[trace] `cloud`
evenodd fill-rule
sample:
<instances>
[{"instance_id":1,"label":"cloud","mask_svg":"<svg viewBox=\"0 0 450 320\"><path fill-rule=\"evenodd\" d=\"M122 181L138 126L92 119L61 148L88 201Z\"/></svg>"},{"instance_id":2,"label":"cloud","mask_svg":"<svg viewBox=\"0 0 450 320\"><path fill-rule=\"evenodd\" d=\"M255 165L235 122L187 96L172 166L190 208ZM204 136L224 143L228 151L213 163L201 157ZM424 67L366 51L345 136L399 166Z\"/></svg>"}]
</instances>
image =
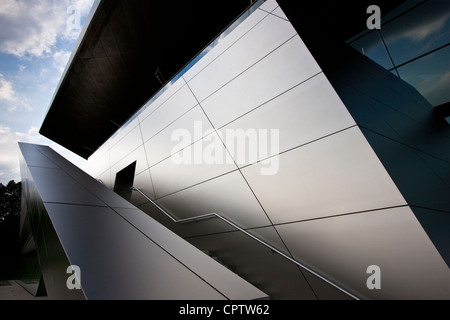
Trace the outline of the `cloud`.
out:
<instances>
[{"instance_id":1,"label":"cloud","mask_svg":"<svg viewBox=\"0 0 450 320\"><path fill-rule=\"evenodd\" d=\"M41 138L38 133L38 129L32 126L26 133L12 131L10 127L0 125L0 150L3 150L0 154L0 182L4 184L11 180L20 181L19 158L19 152L18 141L24 142L35 143L41 140Z\"/></svg>"},{"instance_id":2,"label":"cloud","mask_svg":"<svg viewBox=\"0 0 450 320\"><path fill-rule=\"evenodd\" d=\"M91 8L94 0L0 0L0 53L10 67L13 62L17 64L15 68L7 68L0 75L0 110L3 114L0 125L0 182L6 183L10 180L20 181L18 141L47 145L80 167L86 161L39 134L35 115L40 106L46 107L51 95L52 86L56 83L65 67L70 56L69 47L73 46L81 30L82 22L78 23L78 19L84 20ZM30 129L14 129L20 122L22 128ZM27 111L28 114L21 115L18 111Z\"/></svg>"},{"instance_id":3,"label":"cloud","mask_svg":"<svg viewBox=\"0 0 450 320\"><path fill-rule=\"evenodd\" d=\"M5 60L9 67L16 63L16 68L5 68L0 75L0 111L6 111L10 112L25 111L29 112L38 108L40 103L47 105L44 94L51 95L68 61L70 54L67 48L72 47L81 30L81 20L78 24L73 22L83 19L91 9L94 0L0 0L0 58Z\"/></svg>"},{"instance_id":4,"label":"cloud","mask_svg":"<svg viewBox=\"0 0 450 320\"><path fill-rule=\"evenodd\" d=\"M444 15L432 20L429 20L423 23L419 24L413 28L408 29L407 31L403 33L403 37L408 38L415 42L422 41L431 35L436 33L440 31L445 25L450 18L450 14L444 14Z\"/></svg>"},{"instance_id":5,"label":"cloud","mask_svg":"<svg viewBox=\"0 0 450 320\"><path fill-rule=\"evenodd\" d=\"M386 24L381 31L389 41L394 42L399 40L406 39L417 43L428 39L432 36L437 35L446 25L450 19L450 13L448 10L448 5L445 0L441 2L438 1L434 2L430 2L428 6L424 3L423 7L418 7L409 14L406 14L405 16Z\"/></svg>"},{"instance_id":6,"label":"cloud","mask_svg":"<svg viewBox=\"0 0 450 320\"><path fill-rule=\"evenodd\" d=\"M4 78L4 75L0 73L0 100L4 100L6 101L13 102L17 101L17 97L15 91L14 91L12 82L8 81Z\"/></svg>"},{"instance_id":7,"label":"cloud","mask_svg":"<svg viewBox=\"0 0 450 320\"><path fill-rule=\"evenodd\" d=\"M47 145L77 166L83 168L87 162L87 161L40 135L37 127L31 126L27 132L21 132L13 131L10 127L6 126L0 125L0 182L4 184L8 183L11 180L20 181L19 155L20 153L18 142L30 143Z\"/></svg>"},{"instance_id":8,"label":"cloud","mask_svg":"<svg viewBox=\"0 0 450 320\"><path fill-rule=\"evenodd\" d=\"M80 31L77 27L81 24L73 22L86 15L92 6L93 0L25 0L2 0L0 3L0 51L23 58L38 57L52 54L55 45L59 39L67 39L72 41L77 38Z\"/></svg>"},{"instance_id":9,"label":"cloud","mask_svg":"<svg viewBox=\"0 0 450 320\"><path fill-rule=\"evenodd\" d=\"M444 73L436 76L427 76L424 81L417 85L419 91L428 99L431 104L435 105L439 105L444 103L448 101L448 89L450 86L450 70Z\"/></svg>"},{"instance_id":10,"label":"cloud","mask_svg":"<svg viewBox=\"0 0 450 320\"><path fill-rule=\"evenodd\" d=\"M53 63L56 68L62 73L64 70L66 66L71 55L71 51L59 50L53 54Z\"/></svg>"},{"instance_id":11,"label":"cloud","mask_svg":"<svg viewBox=\"0 0 450 320\"><path fill-rule=\"evenodd\" d=\"M7 110L8 112L12 112L18 110L31 111L34 109L30 105L25 97L16 92L14 88L14 82L6 79L4 75L0 73L0 111Z\"/></svg>"}]
</instances>

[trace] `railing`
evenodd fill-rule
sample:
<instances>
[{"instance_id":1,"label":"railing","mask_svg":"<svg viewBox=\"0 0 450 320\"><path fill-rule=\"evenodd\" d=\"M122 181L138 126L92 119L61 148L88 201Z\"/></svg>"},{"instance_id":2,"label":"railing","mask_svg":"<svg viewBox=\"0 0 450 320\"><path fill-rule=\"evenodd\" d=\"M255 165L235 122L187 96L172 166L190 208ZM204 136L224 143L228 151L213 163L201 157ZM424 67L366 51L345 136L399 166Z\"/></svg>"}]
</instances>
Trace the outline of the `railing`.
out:
<instances>
[{"instance_id":1,"label":"railing","mask_svg":"<svg viewBox=\"0 0 450 320\"><path fill-rule=\"evenodd\" d=\"M272 251L280 255L291 262L313 274L337 289L351 297L356 300L360 299L338 285L327 279L303 264L297 261L271 245L255 236L234 223L223 216L217 213L210 213L183 219L177 219L175 218L139 189L135 187L131 187L131 190L134 190L138 192L144 197L152 204L174 222L177 223L185 223L211 218L218 218L245 234L266 247Z\"/></svg>"}]
</instances>

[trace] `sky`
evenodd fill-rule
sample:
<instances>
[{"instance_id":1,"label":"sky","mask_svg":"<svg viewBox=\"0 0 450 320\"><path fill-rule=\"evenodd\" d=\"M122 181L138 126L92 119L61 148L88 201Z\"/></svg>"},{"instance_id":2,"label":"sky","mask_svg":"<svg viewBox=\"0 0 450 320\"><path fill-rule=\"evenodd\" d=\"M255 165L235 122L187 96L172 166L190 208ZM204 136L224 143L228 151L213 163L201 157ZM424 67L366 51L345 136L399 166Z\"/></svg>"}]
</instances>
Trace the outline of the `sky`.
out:
<instances>
[{"instance_id":1,"label":"sky","mask_svg":"<svg viewBox=\"0 0 450 320\"><path fill-rule=\"evenodd\" d=\"M437 1L424 1L418 6L397 18L382 24L380 31L373 31L353 42L352 46L387 69L394 68L392 62L398 67L396 73L404 80L416 88L432 105L436 106L448 102L450 98L450 61L449 57L450 51L450 0L445 0ZM393 58L391 63L389 55Z\"/></svg>"},{"instance_id":2,"label":"sky","mask_svg":"<svg viewBox=\"0 0 450 320\"><path fill-rule=\"evenodd\" d=\"M39 134L39 130L68 61L81 31L82 26L88 15L93 4L94 0L0 0L0 183L6 184L11 180L20 181L19 154L18 141L47 145L81 168L85 165L86 161L71 152Z\"/></svg>"}]
</instances>

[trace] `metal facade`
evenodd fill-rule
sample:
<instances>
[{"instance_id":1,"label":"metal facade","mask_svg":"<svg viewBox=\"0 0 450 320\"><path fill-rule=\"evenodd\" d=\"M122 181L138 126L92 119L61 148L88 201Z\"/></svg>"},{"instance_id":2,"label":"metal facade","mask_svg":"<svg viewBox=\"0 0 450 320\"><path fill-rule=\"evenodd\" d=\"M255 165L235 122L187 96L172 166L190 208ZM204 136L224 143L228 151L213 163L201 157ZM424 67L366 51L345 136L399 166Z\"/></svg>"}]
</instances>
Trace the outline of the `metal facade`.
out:
<instances>
[{"instance_id":1,"label":"metal facade","mask_svg":"<svg viewBox=\"0 0 450 320\"><path fill-rule=\"evenodd\" d=\"M89 158L88 173L107 187L94 192L105 192L124 182L138 189L122 194L129 202L190 243L213 256L228 268L274 299L450 299L450 272L448 266L449 129L434 121L432 106L410 86L360 54L338 44L344 39L333 39L336 32L308 29L309 19L301 20L308 12L293 10L294 2L267 0L250 11L228 32L214 41L202 54L149 101ZM202 219L195 222L177 223L165 215L162 209L178 220L216 212L271 246L266 246L219 219ZM128 202L115 197L119 204L114 214L131 221L138 229L147 225L145 215L134 216ZM381 272L381 289L371 288L368 284L370 266L377 266ZM114 242L127 255L126 233L117 232ZM78 232L68 226L70 219L55 219L75 237ZM77 194L60 189L49 194L72 198ZM229 132L245 137L243 147L239 150L239 144ZM99 229L104 223L105 213L96 220ZM42 171L39 182L52 177ZM276 253L270 247L295 260L298 264ZM71 219L82 219L69 209ZM52 204L48 206L54 210L59 206ZM323 37L315 37L323 31Z\"/></svg>"},{"instance_id":2,"label":"metal facade","mask_svg":"<svg viewBox=\"0 0 450 320\"><path fill-rule=\"evenodd\" d=\"M30 221L31 233L22 237L33 236L39 258L46 290L50 299L182 299L186 300L205 299L265 299L267 295L173 233L169 230L63 158L48 147L21 143L20 147L23 157L21 162L24 186L24 198L26 202L26 216L21 217ZM74 288L71 277L74 272L67 272L68 266L77 266L80 272L75 274L82 288Z\"/></svg>"},{"instance_id":3,"label":"metal facade","mask_svg":"<svg viewBox=\"0 0 450 320\"><path fill-rule=\"evenodd\" d=\"M89 172L112 188L117 172L137 159L134 185L179 219L212 212L218 212L360 298L447 298L450 282L448 266L406 200L367 138L367 129L353 113L358 104L346 99L330 72L325 72L310 51L275 1L267 1L260 7L157 98L149 103L91 158ZM190 224L177 225L159 213L135 191L130 201L203 250L213 251L237 272L243 272L247 279L267 292L273 298L346 298L341 293L307 271L281 260L259 244L245 237L226 224L212 219ZM261 175L264 157L240 163L225 137L226 129L279 129L279 149L264 156L279 160L279 171L273 175ZM224 163L175 164L173 154L192 153L218 138L223 144ZM373 67L370 61L350 59L353 63L345 73L340 69L335 74L364 85L352 72L363 78L363 67L373 74L370 84L372 89L387 92L384 70ZM368 267L373 264L381 266L383 277L383 290L370 290L366 284ZM191 144L182 145L173 139L172 133L181 127L195 136L195 123L201 123L203 131ZM399 80L386 77L400 90L416 91ZM419 278L421 290L412 290L417 284ZM262 267L279 263L278 267L268 268ZM390 97L377 95L382 100Z\"/></svg>"}]
</instances>

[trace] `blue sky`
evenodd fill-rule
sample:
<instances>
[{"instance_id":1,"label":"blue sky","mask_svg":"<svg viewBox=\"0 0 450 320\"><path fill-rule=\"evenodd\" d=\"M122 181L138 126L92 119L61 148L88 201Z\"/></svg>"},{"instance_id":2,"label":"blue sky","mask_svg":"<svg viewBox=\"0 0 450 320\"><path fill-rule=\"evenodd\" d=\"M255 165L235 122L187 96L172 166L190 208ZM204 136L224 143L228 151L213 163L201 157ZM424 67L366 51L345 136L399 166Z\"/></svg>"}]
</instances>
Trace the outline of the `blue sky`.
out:
<instances>
[{"instance_id":1,"label":"blue sky","mask_svg":"<svg viewBox=\"0 0 450 320\"><path fill-rule=\"evenodd\" d=\"M4 184L11 180L20 181L18 141L28 142L48 145L77 165L83 167L85 160L40 135L38 132L80 32L83 24L93 4L94 0L0 0L0 182Z\"/></svg>"}]
</instances>

